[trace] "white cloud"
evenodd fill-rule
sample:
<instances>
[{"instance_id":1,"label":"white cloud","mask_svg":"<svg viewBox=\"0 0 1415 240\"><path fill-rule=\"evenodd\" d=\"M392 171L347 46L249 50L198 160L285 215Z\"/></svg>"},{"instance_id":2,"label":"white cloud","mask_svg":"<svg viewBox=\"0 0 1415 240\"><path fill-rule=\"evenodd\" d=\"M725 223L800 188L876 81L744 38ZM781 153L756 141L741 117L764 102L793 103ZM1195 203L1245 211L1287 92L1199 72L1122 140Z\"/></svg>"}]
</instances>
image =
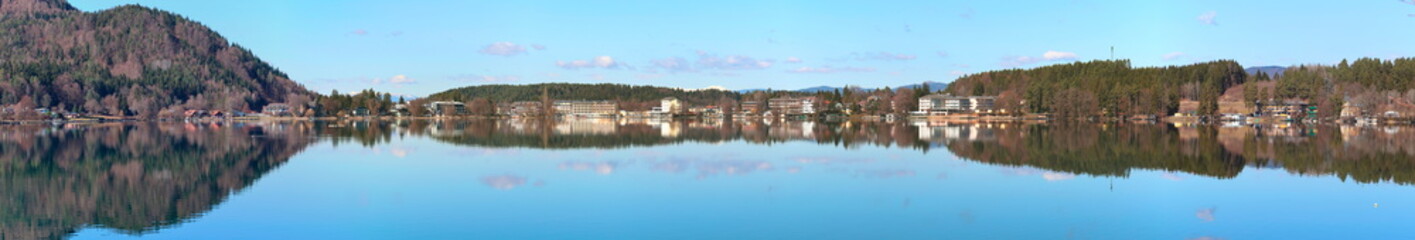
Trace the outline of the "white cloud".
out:
<instances>
[{"instance_id":1,"label":"white cloud","mask_svg":"<svg viewBox=\"0 0 1415 240\"><path fill-rule=\"evenodd\" d=\"M541 50L545 50L546 48L546 46L539 44L532 44L531 47L536 50L540 51Z\"/></svg>"},{"instance_id":2,"label":"white cloud","mask_svg":"<svg viewBox=\"0 0 1415 240\"><path fill-rule=\"evenodd\" d=\"M491 55L504 56L508 57L526 53L527 51L525 47L514 43L508 42L497 42L484 46L479 52L483 54Z\"/></svg>"},{"instance_id":3,"label":"white cloud","mask_svg":"<svg viewBox=\"0 0 1415 240\"><path fill-rule=\"evenodd\" d=\"M1198 16L1197 19L1200 22L1207 25L1218 25L1217 20L1216 22L1217 12L1215 11L1208 11Z\"/></svg>"},{"instance_id":4,"label":"white cloud","mask_svg":"<svg viewBox=\"0 0 1415 240\"><path fill-rule=\"evenodd\" d=\"M600 56L587 60L556 61L555 65L561 68L575 70L585 68L619 69L620 67L627 67L610 56Z\"/></svg>"},{"instance_id":5,"label":"white cloud","mask_svg":"<svg viewBox=\"0 0 1415 240\"><path fill-rule=\"evenodd\" d=\"M826 74L830 73L853 72L873 72L877 70L873 68L863 67L841 67L823 66L821 67L801 67L789 70L786 72L795 73L821 73Z\"/></svg>"},{"instance_id":6,"label":"white cloud","mask_svg":"<svg viewBox=\"0 0 1415 240\"><path fill-rule=\"evenodd\" d=\"M400 84L411 83L415 82L415 80L407 77L408 76L402 75L397 75L389 79L389 83L396 84Z\"/></svg>"},{"instance_id":7,"label":"white cloud","mask_svg":"<svg viewBox=\"0 0 1415 240\"><path fill-rule=\"evenodd\" d=\"M1000 66L1007 67L1017 67L1029 65L1045 61L1055 61L1074 60L1078 58L1077 54L1071 52L1053 51L1047 51L1039 57L1029 56L1015 56L1003 58L999 63Z\"/></svg>"},{"instance_id":8,"label":"white cloud","mask_svg":"<svg viewBox=\"0 0 1415 240\"><path fill-rule=\"evenodd\" d=\"M1167 61L1171 61L1180 59L1188 57L1187 56L1187 54L1182 52L1172 52L1163 55L1162 58Z\"/></svg>"},{"instance_id":9,"label":"white cloud","mask_svg":"<svg viewBox=\"0 0 1415 240\"><path fill-rule=\"evenodd\" d=\"M363 36L369 34L369 33L367 30L363 29L356 29L349 33L354 35Z\"/></svg>"},{"instance_id":10,"label":"white cloud","mask_svg":"<svg viewBox=\"0 0 1415 240\"><path fill-rule=\"evenodd\" d=\"M794 57L790 57L786 58L785 62L788 63L801 63L802 61L801 59L793 56Z\"/></svg>"},{"instance_id":11,"label":"white cloud","mask_svg":"<svg viewBox=\"0 0 1415 240\"><path fill-rule=\"evenodd\" d=\"M1043 54L1043 58L1049 61L1066 60L1073 60L1077 58L1077 54L1070 52L1048 51Z\"/></svg>"}]
</instances>

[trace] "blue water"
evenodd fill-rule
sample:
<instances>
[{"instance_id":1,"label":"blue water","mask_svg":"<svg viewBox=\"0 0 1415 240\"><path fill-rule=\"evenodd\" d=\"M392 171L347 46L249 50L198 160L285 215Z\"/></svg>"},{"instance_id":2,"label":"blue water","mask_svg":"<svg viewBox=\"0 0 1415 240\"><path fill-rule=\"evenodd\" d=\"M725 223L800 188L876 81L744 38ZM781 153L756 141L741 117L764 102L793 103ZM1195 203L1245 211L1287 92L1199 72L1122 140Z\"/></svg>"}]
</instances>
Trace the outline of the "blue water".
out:
<instances>
[{"instance_id":1,"label":"blue water","mask_svg":"<svg viewBox=\"0 0 1415 240\"><path fill-rule=\"evenodd\" d=\"M481 147L449 144L423 135L406 135L368 146L319 140L204 213L172 225L134 234L97 226L86 227L71 236L76 239L752 239L1415 239L1415 186L1389 182L1358 183L1330 174L1303 174L1280 168L1247 166L1233 179L1149 169L1132 169L1127 176L1101 176L1053 171L1030 166L993 165L958 157L946 149L920 150L878 145L844 147L801 140L764 144L738 140L719 142L691 142L606 149L546 149L527 147Z\"/></svg>"}]
</instances>

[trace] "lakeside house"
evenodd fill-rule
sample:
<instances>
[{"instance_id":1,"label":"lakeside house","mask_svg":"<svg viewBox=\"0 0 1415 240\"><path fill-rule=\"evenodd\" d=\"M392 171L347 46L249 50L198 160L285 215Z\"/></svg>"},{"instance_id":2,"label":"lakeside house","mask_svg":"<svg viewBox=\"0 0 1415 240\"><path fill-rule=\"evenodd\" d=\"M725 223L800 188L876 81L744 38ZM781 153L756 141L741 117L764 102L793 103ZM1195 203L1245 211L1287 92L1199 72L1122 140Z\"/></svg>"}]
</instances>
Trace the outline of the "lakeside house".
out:
<instances>
[{"instance_id":1,"label":"lakeside house","mask_svg":"<svg viewBox=\"0 0 1415 240\"><path fill-rule=\"evenodd\" d=\"M460 102L450 101L438 101L430 103L426 106L432 116L450 116L465 115L467 111L465 104Z\"/></svg>"},{"instance_id":2,"label":"lakeside house","mask_svg":"<svg viewBox=\"0 0 1415 240\"><path fill-rule=\"evenodd\" d=\"M753 115L761 113L763 111L761 102L757 101L745 101L741 103L740 113L744 115Z\"/></svg>"},{"instance_id":3,"label":"lakeside house","mask_svg":"<svg viewBox=\"0 0 1415 240\"><path fill-rule=\"evenodd\" d=\"M817 112L815 105L817 102L815 97L783 97L781 98L774 98L769 100L769 104L768 106L773 113L782 116L805 115L815 114Z\"/></svg>"},{"instance_id":4,"label":"lakeside house","mask_svg":"<svg viewBox=\"0 0 1415 240\"><path fill-rule=\"evenodd\" d=\"M1315 107L1310 105L1306 100L1298 100L1288 99L1290 100L1274 101L1263 103L1260 112L1261 115L1288 119L1304 117L1315 117L1316 113Z\"/></svg>"},{"instance_id":5,"label":"lakeside house","mask_svg":"<svg viewBox=\"0 0 1415 240\"><path fill-rule=\"evenodd\" d=\"M502 104L497 108L500 114L513 117L530 117L541 116L543 113L543 107L541 102L531 101L519 101L515 102Z\"/></svg>"},{"instance_id":6,"label":"lakeside house","mask_svg":"<svg viewBox=\"0 0 1415 240\"><path fill-rule=\"evenodd\" d=\"M618 112L618 106L616 101L607 100L603 101L586 101L582 100L572 101L563 101L555 101L553 107L557 114L561 116L572 117L589 117L593 118L606 117L615 117Z\"/></svg>"},{"instance_id":7,"label":"lakeside house","mask_svg":"<svg viewBox=\"0 0 1415 240\"><path fill-rule=\"evenodd\" d=\"M1200 106L1200 102L1192 100L1181 100L1178 105L1178 109L1174 114L1175 117L1182 117L1197 116Z\"/></svg>"},{"instance_id":8,"label":"lakeside house","mask_svg":"<svg viewBox=\"0 0 1415 240\"><path fill-rule=\"evenodd\" d=\"M280 103L272 103L274 104L269 104L262 108L262 113L267 116L276 117L284 117L293 116L292 108L288 104Z\"/></svg>"}]
</instances>

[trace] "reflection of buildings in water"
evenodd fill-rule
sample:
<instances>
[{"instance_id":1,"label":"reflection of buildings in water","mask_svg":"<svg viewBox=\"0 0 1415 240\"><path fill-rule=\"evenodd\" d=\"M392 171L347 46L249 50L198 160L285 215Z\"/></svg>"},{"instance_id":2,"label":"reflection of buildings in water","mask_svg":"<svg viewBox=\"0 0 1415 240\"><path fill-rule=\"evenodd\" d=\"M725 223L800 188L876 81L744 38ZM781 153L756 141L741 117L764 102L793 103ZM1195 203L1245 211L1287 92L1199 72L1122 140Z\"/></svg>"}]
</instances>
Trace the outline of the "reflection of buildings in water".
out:
<instances>
[{"instance_id":1,"label":"reflection of buildings in water","mask_svg":"<svg viewBox=\"0 0 1415 240\"><path fill-rule=\"evenodd\" d=\"M769 132L768 133L770 137L780 139L813 139L813 133L816 123L811 121L782 121L772 125L768 125Z\"/></svg>"},{"instance_id":2,"label":"reflection of buildings in water","mask_svg":"<svg viewBox=\"0 0 1415 240\"><path fill-rule=\"evenodd\" d=\"M1005 128L1006 124L978 123L933 123L921 121L916 121L912 123L918 128L919 139L927 141L936 140L952 141L956 140L973 141L992 140L996 138L996 134L993 128Z\"/></svg>"},{"instance_id":3,"label":"reflection of buildings in water","mask_svg":"<svg viewBox=\"0 0 1415 240\"><path fill-rule=\"evenodd\" d=\"M578 134L581 135L610 135L616 133L617 126L614 119L604 118L590 118L586 119L566 119L563 121L557 122L554 129L554 133L560 135Z\"/></svg>"},{"instance_id":4,"label":"reflection of buildings in water","mask_svg":"<svg viewBox=\"0 0 1415 240\"><path fill-rule=\"evenodd\" d=\"M440 119L436 120L432 120L428 125L425 131L432 136L459 136L464 134L464 127L459 127L445 120Z\"/></svg>"}]
</instances>

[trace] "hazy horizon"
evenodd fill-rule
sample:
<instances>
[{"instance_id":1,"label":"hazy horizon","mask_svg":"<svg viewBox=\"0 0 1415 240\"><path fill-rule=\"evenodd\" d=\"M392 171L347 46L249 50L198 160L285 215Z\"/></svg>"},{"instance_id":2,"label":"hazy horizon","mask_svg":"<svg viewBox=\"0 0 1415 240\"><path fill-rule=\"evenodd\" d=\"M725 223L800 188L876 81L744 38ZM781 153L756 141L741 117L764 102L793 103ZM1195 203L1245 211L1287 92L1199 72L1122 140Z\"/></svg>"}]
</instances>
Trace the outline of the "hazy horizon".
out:
<instances>
[{"instance_id":1,"label":"hazy horizon","mask_svg":"<svg viewBox=\"0 0 1415 240\"><path fill-rule=\"evenodd\" d=\"M1113 45L1116 59L1130 59L1135 66L1178 65L1229 58L1248 66L1330 63L1361 57L1390 58L1415 55L1415 32L1393 30L1415 28L1415 4L1405 1L1326 2L1322 1L1190 1L1169 3L1077 1L1035 3L950 1L824 4L802 1L761 3L752 1L693 3L625 2L606 4L573 2L533 3L433 1L297 1L260 0L220 5L202 1L116 1L72 0L72 5L89 12L133 3L169 11L208 25L235 43L244 46L314 91L377 89L403 95L421 96L456 87L487 84L526 84L550 82L653 85L693 89L717 86L729 89L795 89L819 86L857 85L867 87L897 86L928 81L950 82L961 75L999 69L1028 68L1066 62L1110 59Z\"/></svg>"}]
</instances>

